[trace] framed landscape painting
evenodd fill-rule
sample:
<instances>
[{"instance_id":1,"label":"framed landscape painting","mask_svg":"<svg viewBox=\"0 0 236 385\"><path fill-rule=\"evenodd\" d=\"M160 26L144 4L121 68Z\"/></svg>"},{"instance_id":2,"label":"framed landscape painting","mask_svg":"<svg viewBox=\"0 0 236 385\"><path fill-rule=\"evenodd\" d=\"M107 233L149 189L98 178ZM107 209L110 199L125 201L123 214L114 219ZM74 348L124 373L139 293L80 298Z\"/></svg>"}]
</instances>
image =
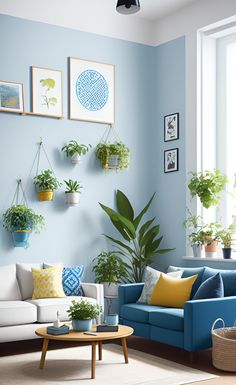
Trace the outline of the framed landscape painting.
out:
<instances>
[{"instance_id":1,"label":"framed landscape painting","mask_svg":"<svg viewBox=\"0 0 236 385\"><path fill-rule=\"evenodd\" d=\"M36 67L33 66L31 71L32 99L32 112L36 114L55 117L59 118L63 116L62 99L62 71L58 70Z\"/></svg>"},{"instance_id":2,"label":"framed landscape painting","mask_svg":"<svg viewBox=\"0 0 236 385\"><path fill-rule=\"evenodd\" d=\"M70 57L69 59L70 75L70 88L69 92L70 98L70 110L69 117L70 119L96 122L114 125L114 65L110 64L84 60Z\"/></svg>"},{"instance_id":3,"label":"framed landscape painting","mask_svg":"<svg viewBox=\"0 0 236 385\"><path fill-rule=\"evenodd\" d=\"M23 113L24 111L23 90L23 84L19 83L3 81L0 81L0 111L10 112L14 112Z\"/></svg>"}]
</instances>

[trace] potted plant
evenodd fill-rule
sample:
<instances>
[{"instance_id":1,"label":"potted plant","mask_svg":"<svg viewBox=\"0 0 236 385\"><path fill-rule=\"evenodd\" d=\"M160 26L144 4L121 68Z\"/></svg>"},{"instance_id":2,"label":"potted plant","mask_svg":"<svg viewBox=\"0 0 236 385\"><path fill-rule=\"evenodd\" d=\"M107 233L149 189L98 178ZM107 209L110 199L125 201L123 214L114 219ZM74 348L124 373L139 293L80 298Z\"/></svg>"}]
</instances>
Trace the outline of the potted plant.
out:
<instances>
[{"instance_id":1,"label":"potted plant","mask_svg":"<svg viewBox=\"0 0 236 385\"><path fill-rule=\"evenodd\" d=\"M61 183L55 177L50 169L49 169L42 171L41 174L35 176L34 179L34 183L35 185L38 189L38 200L41 201L51 201L53 198L54 190L57 190L61 185Z\"/></svg>"},{"instance_id":2,"label":"potted plant","mask_svg":"<svg viewBox=\"0 0 236 385\"><path fill-rule=\"evenodd\" d=\"M79 204L80 199L80 195L81 191L80 191L82 187L79 182L69 179L68 181L64 180L67 190L65 191L66 199L66 203L72 207L77 205L78 204Z\"/></svg>"},{"instance_id":3,"label":"potted plant","mask_svg":"<svg viewBox=\"0 0 236 385\"><path fill-rule=\"evenodd\" d=\"M31 232L35 231L36 233L40 232L44 225L44 218L42 215L38 215L31 209L24 205L15 205L6 210L3 216L3 227L8 231L12 233L13 241L15 247L28 247L28 240Z\"/></svg>"},{"instance_id":4,"label":"potted plant","mask_svg":"<svg viewBox=\"0 0 236 385\"><path fill-rule=\"evenodd\" d=\"M129 161L130 151L128 147L123 143L119 141L110 144L106 143L99 143L96 148L96 157L100 160L102 168L107 169L114 169L118 170L127 169L129 165Z\"/></svg>"},{"instance_id":5,"label":"potted plant","mask_svg":"<svg viewBox=\"0 0 236 385\"><path fill-rule=\"evenodd\" d=\"M183 222L184 227L188 230L188 239L191 245L193 252L193 256L197 258L204 257L204 239L202 231L205 227L202 222L202 217L200 216L195 216L191 213L189 209L187 208L188 215L187 219Z\"/></svg>"},{"instance_id":6,"label":"potted plant","mask_svg":"<svg viewBox=\"0 0 236 385\"><path fill-rule=\"evenodd\" d=\"M89 148L93 147L89 144L88 146L84 144L80 144L76 141L75 140L71 140L67 145L63 146L61 150L65 152L67 157L71 159L72 164L76 164L80 163L81 157L81 155L85 155L89 150Z\"/></svg>"},{"instance_id":7,"label":"potted plant","mask_svg":"<svg viewBox=\"0 0 236 385\"><path fill-rule=\"evenodd\" d=\"M218 223L214 222L211 223L205 226L204 230L202 230L202 236L204 240L205 248L205 253L206 257L216 257L217 253L217 249L220 231L220 227L221 227Z\"/></svg>"},{"instance_id":8,"label":"potted plant","mask_svg":"<svg viewBox=\"0 0 236 385\"><path fill-rule=\"evenodd\" d=\"M230 228L229 227L221 230L218 235L219 235L219 239L223 245L222 250L224 259L231 259L231 255L232 247L231 249L232 243L232 232Z\"/></svg>"},{"instance_id":9,"label":"potted plant","mask_svg":"<svg viewBox=\"0 0 236 385\"><path fill-rule=\"evenodd\" d=\"M96 304L91 303L86 300L82 300L78 302L72 299L71 304L71 305L67 311L69 315L70 320L72 320L72 326L74 330L79 331L86 331L91 330L92 326L92 320L98 317L101 312L102 314L102 307Z\"/></svg>"},{"instance_id":10,"label":"potted plant","mask_svg":"<svg viewBox=\"0 0 236 385\"><path fill-rule=\"evenodd\" d=\"M220 194L224 188L227 182L227 178L226 175L222 174L220 170L213 169L215 170L211 171L207 171L198 173L191 173L192 177L188 184L189 189L192 197L197 196L199 197L203 207L208 208L212 206L217 206L219 203L221 198Z\"/></svg>"}]
</instances>

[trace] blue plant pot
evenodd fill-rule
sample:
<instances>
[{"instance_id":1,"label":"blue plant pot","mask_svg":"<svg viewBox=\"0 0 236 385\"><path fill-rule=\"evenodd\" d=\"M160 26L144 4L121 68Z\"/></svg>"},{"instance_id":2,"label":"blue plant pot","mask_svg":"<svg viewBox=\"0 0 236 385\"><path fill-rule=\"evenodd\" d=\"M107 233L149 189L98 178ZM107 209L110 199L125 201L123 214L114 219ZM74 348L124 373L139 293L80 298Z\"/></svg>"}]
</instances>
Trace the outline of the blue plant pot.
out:
<instances>
[{"instance_id":1,"label":"blue plant pot","mask_svg":"<svg viewBox=\"0 0 236 385\"><path fill-rule=\"evenodd\" d=\"M84 320L72 320L72 324L73 330L82 332L91 330L92 326L92 319L88 319Z\"/></svg>"},{"instance_id":2,"label":"blue plant pot","mask_svg":"<svg viewBox=\"0 0 236 385\"><path fill-rule=\"evenodd\" d=\"M12 233L13 240L14 246L15 247L25 247L25 248L29 246L28 240L31 232L28 230L18 230L13 232Z\"/></svg>"},{"instance_id":3,"label":"blue plant pot","mask_svg":"<svg viewBox=\"0 0 236 385\"><path fill-rule=\"evenodd\" d=\"M119 321L119 317L118 314L110 314L106 315L104 323L108 325L118 325Z\"/></svg>"}]
</instances>

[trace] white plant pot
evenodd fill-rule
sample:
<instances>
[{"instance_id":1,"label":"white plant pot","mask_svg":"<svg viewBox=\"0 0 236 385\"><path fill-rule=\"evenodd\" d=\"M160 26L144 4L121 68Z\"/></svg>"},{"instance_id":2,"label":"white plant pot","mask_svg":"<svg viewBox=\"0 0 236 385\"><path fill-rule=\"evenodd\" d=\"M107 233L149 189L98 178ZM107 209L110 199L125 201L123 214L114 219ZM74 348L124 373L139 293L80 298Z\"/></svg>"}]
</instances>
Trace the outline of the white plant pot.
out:
<instances>
[{"instance_id":1,"label":"white plant pot","mask_svg":"<svg viewBox=\"0 0 236 385\"><path fill-rule=\"evenodd\" d=\"M80 194L78 192L68 193L70 192L66 193L65 192L66 199L66 203L71 206L75 206L79 204L80 200Z\"/></svg>"},{"instance_id":2,"label":"white plant pot","mask_svg":"<svg viewBox=\"0 0 236 385\"><path fill-rule=\"evenodd\" d=\"M205 250L204 245L198 244L193 244L192 247L193 252L193 256L196 258L204 258L205 256Z\"/></svg>"},{"instance_id":3,"label":"white plant pot","mask_svg":"<svg viewBox=\"0 0 236 385\"><path fill-rule=\"evenodd\" d=\"M107 297L111 296L118 297L118 285L112 283L110 284L107 282L103 282L104 290L104 294L105 298L107 295Z\"/></svg>"},{"instance_id":4,"label":"white plant pot","mask_svg":"<svg viewBox=\"0 0 236 385\"><path fill-rule=\"evenodd\" d=\"M81 160L81 156L77 153L75 153L72 157L71 155L71 160L72 164L79 164Z\"/></svg>"},{"instance_id":5,"label":"white plant pot","mask_svg":"<svg viewBox=\"0 0 236 385\"><path fill-rule=\"evenodd\" d=\"M118 155L110 155L109 159L108 160L108 168L118 168L119 166L119 159Z\"/></svg>"}]
</instances>

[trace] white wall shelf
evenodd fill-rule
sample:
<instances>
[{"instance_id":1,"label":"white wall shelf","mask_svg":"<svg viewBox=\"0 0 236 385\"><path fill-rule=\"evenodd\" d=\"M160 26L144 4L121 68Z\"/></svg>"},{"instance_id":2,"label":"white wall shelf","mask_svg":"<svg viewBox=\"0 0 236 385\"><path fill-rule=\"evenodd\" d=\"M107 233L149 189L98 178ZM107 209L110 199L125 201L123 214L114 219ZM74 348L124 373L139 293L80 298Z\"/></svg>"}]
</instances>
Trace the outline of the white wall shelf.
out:
<instances>
[{"instance_id":1,"label":"white wall shelf","mask_svg":"<svg viewBox=\"0 0 236 385\"><path fill-rule=\"evenodd\" d=\"M201 257L203 258L198 257L197 259L197 257L189 256L183 256L182 259L185 260L189 260L194 261L192 260L200 261L215 262L232 263L236 263L236 259L230 259L216 258L212 257L212 258Z\"/></svg>"}]
</instances>

